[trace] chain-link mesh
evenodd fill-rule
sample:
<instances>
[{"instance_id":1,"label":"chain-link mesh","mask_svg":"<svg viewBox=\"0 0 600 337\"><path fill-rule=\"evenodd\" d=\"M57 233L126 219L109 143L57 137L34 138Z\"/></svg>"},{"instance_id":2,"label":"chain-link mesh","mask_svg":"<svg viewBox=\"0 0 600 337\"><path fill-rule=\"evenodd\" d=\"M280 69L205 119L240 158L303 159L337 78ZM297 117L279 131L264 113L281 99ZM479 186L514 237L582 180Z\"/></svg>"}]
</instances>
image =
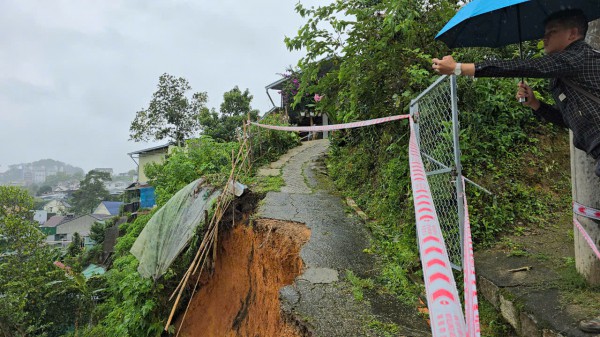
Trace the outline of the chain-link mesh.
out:
<instances>
[{"instance_id":1,"label":"chain-link mesh","mask_svg":"<svg viewBox=\"0 0 600 337\"><path fill-rule=\"evenodd\" d=\"M430 87L411 103L413 112L418 128L417 137L435 206L448 251L450 261L454 268L460 269L462 265L461 232L459 217L459 207L457 201L456 166L454 143L452 104L452 94L450 77L446 77Z\"/></svg>"}]
</instances>

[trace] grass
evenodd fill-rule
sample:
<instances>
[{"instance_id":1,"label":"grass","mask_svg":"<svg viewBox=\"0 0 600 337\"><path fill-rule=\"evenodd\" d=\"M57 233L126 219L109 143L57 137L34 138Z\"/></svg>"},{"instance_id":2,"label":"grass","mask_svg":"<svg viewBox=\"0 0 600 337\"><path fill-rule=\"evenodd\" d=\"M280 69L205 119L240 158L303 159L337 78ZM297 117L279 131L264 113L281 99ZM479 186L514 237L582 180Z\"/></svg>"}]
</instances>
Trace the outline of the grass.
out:
<instances>
[{"instance_id":1,"label":"grass","mask_svg":"<svg viewBox=\"0 0 600 337\"><path fill-rule=\"evenodd\" d=\"M350 270L346 270L346 277L351 285L352 293L356 301L360 302L364 300L364 294L363 289L374 289L374 281L371 279L363 279L357 276Z\"/></svg>"},{"instance_id":2,"label":"grass","mask_svg":"<svg viewBox=\"0 0 600 337\"><path fill-rule=\"evenodd\" d=\"M273 191L280 191L282 186L285 186L285 182L282 176L278 175L279 176L256 176L256 191L259 193L265 193Z\"/></svg>"},{"instance_id":3,"label":"grass","mask_svg":"<svg viewBox=\"0 0 600 337\"><path fill-rule=\"evenodd\" d=\"M490 303L480 296L478 299L480 319L481 331L481 337L504 337L512 335L515 335L513 329L509 324L505 322L500 313Z\"/></svg>"}]
</instances>

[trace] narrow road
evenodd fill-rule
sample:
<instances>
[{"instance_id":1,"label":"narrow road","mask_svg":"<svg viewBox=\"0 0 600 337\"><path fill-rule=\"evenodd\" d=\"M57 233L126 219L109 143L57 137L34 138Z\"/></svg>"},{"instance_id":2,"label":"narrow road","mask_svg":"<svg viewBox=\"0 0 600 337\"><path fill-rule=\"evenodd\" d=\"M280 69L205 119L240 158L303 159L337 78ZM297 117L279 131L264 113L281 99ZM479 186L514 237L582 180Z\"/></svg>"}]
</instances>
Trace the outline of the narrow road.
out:
<instances>
[{"instance_id":1,"label":"narrow road","mask_svg":"<svg viewBox=\"0 0 600 337\"><path fill-rule=\"evenodd\" d=\"M269 192L258 212L259 217L305 223L311 231L311 237L303 247L300 254L305 266L303 274L296 278L294 283L281 289L280 296L282 310L288 319L303 327L309 336L335 337L362 336L391 336L389 324L394 323L399 328L392 336L430 336L429 328L412 303L404 304L390 296L367 291L363 300L356 299L352 292L352 285L346 276L349 271L362 278L376 276L377 260L371 255L364 253L364 249L369 247L370 234L358 217L346 207L341 198L337 196L328 177L318 172L319 158L325 154L329 144L327 140L319 140L305 143L284 156L285 163L281 172L286 185L278 192ZM387 324L388 328L381 328Z\"/></svg>"}]
</instances>

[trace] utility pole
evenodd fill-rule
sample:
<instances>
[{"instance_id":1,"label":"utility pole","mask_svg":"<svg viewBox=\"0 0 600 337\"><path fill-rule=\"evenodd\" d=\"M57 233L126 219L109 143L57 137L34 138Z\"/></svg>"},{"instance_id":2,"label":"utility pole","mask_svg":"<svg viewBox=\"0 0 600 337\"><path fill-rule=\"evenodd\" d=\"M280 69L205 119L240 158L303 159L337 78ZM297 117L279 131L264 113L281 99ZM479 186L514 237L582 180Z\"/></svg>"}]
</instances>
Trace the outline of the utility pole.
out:
<instances>
[{"instance_id":1,"label":"utility pole","mask_svg":"<svg viewBox=\"0 0 600 337\"><path fill-rule=\"evenodd\" d=\"M584 152L578 149L574 148L571 135L571 164L572 186L572 194L573 200L583 205L600 210L600 177L595 176L595 161ZM596 285L600 284L600 262L576 227L574 225L574 238L576 267L578 272L592 285ZM600 222L592 219L581 216L576 216L583 227L588 233L595 244L600 247ZM595 20L589 24L586 40L594 49L600 49L600 20Z\"/></svg>"}]
</instances>

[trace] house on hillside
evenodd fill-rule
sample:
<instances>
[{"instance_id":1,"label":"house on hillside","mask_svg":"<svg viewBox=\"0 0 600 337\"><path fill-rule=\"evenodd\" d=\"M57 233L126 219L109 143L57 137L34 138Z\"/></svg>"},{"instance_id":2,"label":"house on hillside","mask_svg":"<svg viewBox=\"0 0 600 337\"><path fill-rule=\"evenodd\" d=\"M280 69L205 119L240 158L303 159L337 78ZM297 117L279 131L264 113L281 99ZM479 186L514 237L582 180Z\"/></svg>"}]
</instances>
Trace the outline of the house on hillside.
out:
<instances>
[{"instance_id":1,"label":"house on hillside","mask_svg":"<svg viewBox=\"0 0 600 337\"><path fill-rule=\"evenodd\" d=\"M58 215L66 215L71 207L66 201L62 200L51 200L51 201L44 205L43 208L47 213L54 213Z\"/></svg>"},{"instance_id":2,"label":"house on hillside","mask_svg":"<svg viewBox=\"0 0 600 337\"><path fill-rule=\"evenodd\" d=\"M171 153L172 149L175 147L174 143L169 143L164 145L163 145L145 149L129 153L128 154L137 165L137 170L138 182L143 184L147 183L148 179L145 173L145 165L149 163L162 163L165 159L167 155Z\"/></svg>"},{"instance_id":3,"label":"house on hillside","mask_svg":"<svg viewBox=\"0 0 600 337\"><path fill-rule=\"evenodd\" d=\"M56 226L56 232L54 241L70 243L74 233L79 233L83 241L85 247L91 247L96 243L89 238L92 225L96 222L101 222L106 219L106 216L100 215L90 214L72 218L62 222Z\"/></svg>"},{"instance_id":4,"label":"house on hillside","mask_svg":"<svg viewBox=\"0 0 600 337\"><path fill-rule=\"evenodd\" d=\"M266 94L274 107L264 115L279 113L287 116L291 125L302 126L329 125L329 116L325 113L323 113L316 108L318 101L322 100L318 94L306 96L297 104L293 108L294 94L299 86L298 77L293 74L286 74L280 79L266 86ZM321 60L322 68L319 77L321 77L334 66L330 59ZM271 91L275 91L280 95L279 104L275 103L271 95ZM314 138L328 138L328 131L316 133ZM312 134L301 132L299 136L309 138ZM295 86L295 90L291 88Z\"/></svg>"},{"instance_id":5,"label":"house on hillside","mask_svg":"<svg viewBox=\"0 0 600 337\"><path fill-rule=\"evenodd\" d=\"M123 205L123 202L107 201L102 201L96 208L93 212L93 215L97 215L110 216L110 217L119 215L121 205Z\"/></svg>"},{"instance_id":6,"label":"house on hillside","mask_svg":"<svg viewBox=\"0 0 600 337\"><path fill-rule=\"evenodd\" d=\"M66 241L64 245L62 241L56 241L56 227L65 221L73 218L73 216L55 215L51 217L42 225L38 228L47 236L46 243L52 245L61 245L66 246Z\"/></svg>"},{"instance_id":7,"label":"house on hillside","mask_svg":"<svg viewBox=\"0 0 600 337\"><path fill-rule=\"evenodd\" d=\"M128 154L137 165L137 181L129 185L125 190L125 198L126 202L123 210L128 213L134 213L140 208L152 208L155 204L154 188L148 184L148 179L145 173L145 165L152 163L161 163L166 159L167 155L171 153L176 144L173 143L168 143L168 144L128 153Z\"/></svg>"}]
</instances>

